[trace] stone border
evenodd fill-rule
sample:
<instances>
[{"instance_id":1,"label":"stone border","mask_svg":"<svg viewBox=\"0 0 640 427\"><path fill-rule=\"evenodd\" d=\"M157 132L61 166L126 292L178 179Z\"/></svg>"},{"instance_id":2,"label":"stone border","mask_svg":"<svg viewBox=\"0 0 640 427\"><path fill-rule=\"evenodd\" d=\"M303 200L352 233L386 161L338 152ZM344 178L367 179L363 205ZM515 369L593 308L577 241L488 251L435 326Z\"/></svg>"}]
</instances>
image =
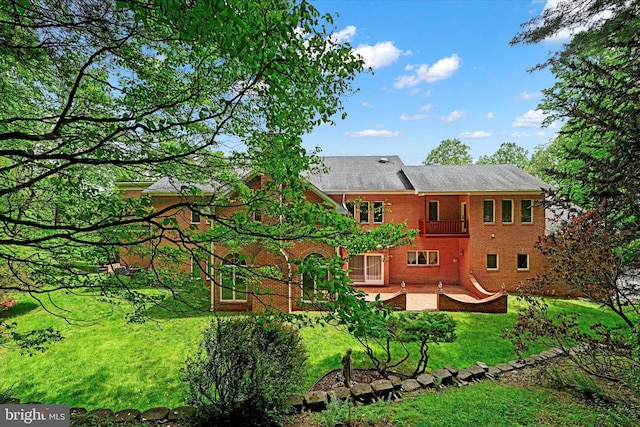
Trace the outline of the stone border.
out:
<instances>
[{"instance_id":1,"label":"stone border","mask_svg":"<svg viewBox=\"0 0 640 427\"><path fill-rule=\"evenodd\" d=\"M536 365L566 354L561 348L556 347L524 359L510 361L491 366L479 361L475 365L459 370L452 366L447 366L434 372L403 380L391 374L387 379L376 380L371 383L354 383L351 388L338 386L328 392L322 391L310 391L303 396L299 395L290 396L287 402L290 406L290 413L317 412L327 409L329 402L335 400L346 401L349 397L355 405L364 405L385 400L401 400L403 394L426 389L442 388L452 386L461 386L487 379L496 379L503 373ZM141 411L137 409L126 409L115 412L107 408L100 408L89 411L83 408L70 408L71 426L80 425L84 421L94 417L99 420L111 420L115 423L130 424L137 422L149 422L161 424L183 420L190 417L196 410L191 406L181 406L176 408L158 407ZM10 403L17 404L22 402L18 399L11 399ZM579 346L570 351L580 351ZM40 402L24 402L28 404L37 404Z\"/></svg>"},{"instance_id":2,"label":"stone border","mask_svg":"<svg viewBox=\"0 0 640 427\"><path fill-rule=\"evenodd\" d=\"M531 356L525 359L515 360L490 366L482 362L477 363L464 369L459 370L452 366L448 366L430 373L420 375L416 377L403 380L396 376L391 375L386 379L375 380L371 384L361 383L356 383L350 388L340 385L329 391L310 391L304 395L296 395L289 398L292 413L309 412L317 412L327 409L329 402L335 400L345 400L349 398L356 405L364 405L384 400L401 400L402 394L427 389L442 388L452 386L461 386L487 379L496 379L503 373L536 365L566 354L561 348L556 347Z\"/></svg>"}]
</instances>

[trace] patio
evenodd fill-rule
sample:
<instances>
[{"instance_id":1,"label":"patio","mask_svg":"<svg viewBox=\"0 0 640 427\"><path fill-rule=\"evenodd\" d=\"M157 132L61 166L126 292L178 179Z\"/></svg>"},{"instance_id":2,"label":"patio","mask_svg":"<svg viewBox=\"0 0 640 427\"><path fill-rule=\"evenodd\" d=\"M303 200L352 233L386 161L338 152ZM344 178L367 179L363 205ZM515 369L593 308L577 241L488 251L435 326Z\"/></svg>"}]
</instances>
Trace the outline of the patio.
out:
<instances>
[{"instance_id":1,"label":"patio","mask_svg":"<svg viewBox=\"0 0 640 427\"><path fill-rule=\"evenodd\" d=\"M422 284L418 285L405 285L406 294L406 311L412 311L426 310L433 311L437 311L437 294L439 289L437 284ZM378 293L380 295L380 300L386 300L398 294L402 288L401 284L393 284L384 286L356 286L357 289L367 293L366 300L373 301ZM465 289L458 285L443 285L442 289L446 295L455 295L456 299L470 302L479 301L479 299L472 295Z\"/></svg>"}]
</instances>

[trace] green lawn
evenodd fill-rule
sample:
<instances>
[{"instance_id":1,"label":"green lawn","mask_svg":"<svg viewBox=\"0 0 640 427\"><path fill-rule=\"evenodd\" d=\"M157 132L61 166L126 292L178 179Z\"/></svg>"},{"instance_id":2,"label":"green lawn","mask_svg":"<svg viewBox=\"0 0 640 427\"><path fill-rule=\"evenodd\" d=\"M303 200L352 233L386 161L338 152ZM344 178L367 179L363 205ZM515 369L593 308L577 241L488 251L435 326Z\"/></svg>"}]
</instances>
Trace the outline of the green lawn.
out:
<instances>
[{"instance_id":1,"label":"green lawn","mask_svg":"<svg viewBox=\"0 0 640 427\"><path fill-rule=\"evenodd\" d=\"M404 396L402 403L384 402L352 409L352 421L359 421L361 425L392 426L399 427L490 426L495 427L506 426L617 426L626 425L634 419L600 406L590 405L566 393L544 388L527 388L485 381L462 388L449 388L436 392L423 392Z\"/></svg>"},{"instance_id":2,"label":"green lawn","mask_svg":"<svg viewBox=\"0 0 640 427\"><path fill-rule=\"evenodd\" d=\"M11 320L18 322L21 330L51 326L61 331L64 340L51 345L48 351L31 356L21 355L19 350L5 346L0 348L0 390L14 385L14 396L25 402L61 403L92 409L104 406L116 410L134 407L142 410L156 406L176 407L182 404L182 385L178 376L186 357L196 349L203 329L209 324L212 315L204 312L194 315L175 316L156 308L152 313L157 320L141 324L131 324L126 321L127 305L113 306L89 296L56 294L44 304L49 308L67 315L67 319L52 316L27 296L19 296L20 304L13 307ZM452 313L458 324L456 342L432 346L430 370L449 365L462 368L480 361L493 364L513 359L511 343L499 337L502 329L514 323L519 303L511 297L509 314L478 314ZM354 368L369 368L368 362L358 343L345 333L333 327L304 328L301 332L309 354L305 377L300 380L301 391L308 389L323 375L331 370L340 368L340 360L345 350L351 346L354 350ZM578 301L558 300L553 303L553 309L575 311L604 322L618 322L615 318L604 314L594 306ZM409 371L409 365L400 368ZM68 319L74 319L71 325Z\"/></svg>"}]
</instances>

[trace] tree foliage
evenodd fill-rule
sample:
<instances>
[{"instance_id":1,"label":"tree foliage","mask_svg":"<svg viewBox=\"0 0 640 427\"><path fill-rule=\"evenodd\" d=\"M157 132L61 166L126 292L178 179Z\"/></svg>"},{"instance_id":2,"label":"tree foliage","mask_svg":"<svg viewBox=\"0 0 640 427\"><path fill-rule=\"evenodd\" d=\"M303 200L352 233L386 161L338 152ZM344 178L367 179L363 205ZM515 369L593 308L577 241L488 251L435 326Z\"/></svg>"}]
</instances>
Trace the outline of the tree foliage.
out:
<instances>
[{"instance_id":1,"label":"tree foliage","mask_svg":"<svg viewBox=\"0 0 640 427\"><path fill-rule=\"evenodd\" d=\"M527 150L513 142L503 142L493 155L483 155L478 158L477 164L511 164L517 166L522 169L527 169L529 162L529 156Z\"/></svg>"},{"instance_id":2,"label":"tree foliage","mask_svg":"<svg viewBox=\"0 0 640 427\"><path fill-rule=\"evenodd\" d=\"M570 353L577 363L591 374L625 383L638 392L640 377L638 311L639 224L640 202L640 158L638 152L640 93L640 22L638 1L607 1L559 2L525 25L525 30L514 38L513 43L535 43L568 30L574 32L571 40L539 67L549 67L556 78L554 86L545 90L541 108L549 113L548 121L561 120L564 124L554 145L558 161L553 174L557 187L557 195L549 199L552 207L564 209L579 206L576 219L564 215L565 227L540 241L539 247L550 262L551 272L533 284L533 292L543 292L547 283L561 282L593 301L615 312L626 325L622 330L612 330L595 323L589 332L578 330L574 316L566 315L553 319L548 315L544 301L528 298L528 308L520 314L515 330L517 345L526 345L527 341L546 338L569 349L579 344L578 351Z\"/></svg>"},{"instance_id":3,"label":"tree foliage","mask_svg":"<svg viewBox=\"0 0 640 427\"><path fill-rule=\"evenodd\" d=\"M446 139L441 142L438 147L430 151L423 163L425 165L464 165L473 163L473 159L469 153L470 147L456 138L454 139Z\"/></svg>"},{"instance_id":4,"label":"tree foliage","mask_svg":"<svg viewBox=\"0 0 640 427\"><path fill-rule=\"evenodd\" d=\"M143 314L145 305L156 303L158 297L137 290L141 287L167 288L174 297L192 283L183 273L190 258L197 267L220 261L212 248L220 242L231 250L258 244L280 256L300 240L322 242L335 247L347 240L354 243L349 252L375 248L374 238L356 237L362 229L326 204L308 202L303 195L311 188L300 176L322 169L317 157L301 147L301 136L342 112L341 96L352 91L352 79L363 67L362 59L353 55L349 45L334 42L332 16L322 14L305 0L228 1L224 2L64 0L14 0L0 4L0 85L3 94L0 112L0 261L10 274L0 278L0 289L31 294L38 299L55 290L91 289L96 296L126 298L136 306L132 320ZM122 198L115 181L156 181L161 179L175 186L176 197L166 205L154 208L150 197ZM93 267L118 259L122 247L152 260L149 272L132 277L90 274ZM291 282L291 272L245 264L244 273L255 285L255 294L264 278ZM174 215L196 213L211 223L204 233L191 226L180 227ZM404 225L389 225L375 235L389 244L406 233ZM266 176L265 185L255 190L246 183L251 176ZM255 212L275 220L255 221ZM215 284L220 279L203 268Z\"/></svg>"}]
</instances>

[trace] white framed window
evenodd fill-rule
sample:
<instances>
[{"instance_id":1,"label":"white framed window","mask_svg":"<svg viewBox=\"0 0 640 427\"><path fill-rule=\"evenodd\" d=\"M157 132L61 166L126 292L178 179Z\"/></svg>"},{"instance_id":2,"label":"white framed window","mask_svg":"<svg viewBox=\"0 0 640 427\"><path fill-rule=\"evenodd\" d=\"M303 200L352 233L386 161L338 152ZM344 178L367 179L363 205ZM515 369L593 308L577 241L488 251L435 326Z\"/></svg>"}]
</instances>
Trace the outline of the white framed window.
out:
<instances>
[{"instance_id":1,"label":"white framed window","mask_svg":"<svg viewBox=\"0 0 640 427\"><path fill-rule=\"evenodd\" d=\"M373 204L373 222L376 223L383 223L384 221L384 202L378 201L374 201Z\"/></svg>"},{"instance_id":2,"label":"white framed window","mask_svg":"<svg viewBox=\"0 0 640 427\"><path fill-rule=\"evenodd\" d=\"M200 223L201 219L199 213L192 210L190 212L191 222L192 224L196 224Z\"/></svg>"},{"instance_id":3,"label":"white framed window","mask_svg":"<svg viewBox=\"0 0 640 427\"><path fill-rule=\"evenodd\" d=\"M437 201L429 201L428 204L428 220L431 221L439 221L439 202Z\"/></svg>"},{"instance_id":4,"label":"white framed window","mask_svg":"<svg viewBox=\"0 0 640 427\"><path fill-rule=\"evenodd\" d=\"M502 223L509 224L513 223L513 200L507 199L503 199L502 202Z\"/></svg>"},{"instance_id":5,"label":"white framed window","mask_svg":"<svg viewBox=\"0 0 640 427\"><path fill-rule=\"evenodd\" d=\"M496 254L487 254L486 262L487 270L498 270L499 266L499 262L498 255Z\"/></svg>"},{"instance_id":6,"label":"white framed window","mask_svg":"<svg viewBox=\"0 0 640 427\"><path fill-rule=\"evenodd\" d=\"M496 222L495 221L495 205L494 200L489 199L485 199L483 203L483 222L487 224Z\"/></svg>"},{"instance_id":7,"label":"white framed window","mask_svg":"<svg viewBox=\"0 0 640 427\"><path fill-rule=\"evenodd\" d=\"M529 270L529 255L527 254L517 254L517 269L520 270Z\"/></svg>"},{"instance_id":8,"label":"white framed window","mask_svg":"<svg viewBox=\"0 0 640 427\"><path fill-rule=\"evenodd\" d=\"M369 223L369 202L367 201L361 201L359 205L359 222L362 223Z\"/></svg>"},{"instance_id":9,"label":"white framed window","mask_svg":"<svg viewBox=\"0 0 640 427\"><path fill-rule=\"evenodd\" d=\"M424 251L407 251L407 265L430 266L439 265L439 251L433 250L426 250Z\"/></svg>"},{"instance_id":10,"label":"white framed window","mask_svg":"<svg viewBox=\"0 0 640 427\"><path fill-rule=\"evenodd\" d=\"M229 254L224 260L220 268L221 275L220 280L220 295L221 301L247 301L247 284L244 275L246 263L238 254Z\"/></svg>"},{"instance_id":11,"label":"white framed window","mask_svg":"<svg viewBox=\"0 0 640 427\"><path fill-rule=\"evenodd\" d=\"M529 224L533 223L533 214L532 210L533 202L531 199L525 199L521 200L521 222L524 224Z\"/></svg>"},{"instance_id":12,"label":"white framed window","mask_svg":"<svg viewBox=\"0 0 640 427\"><path fill-rule=\"evenodd\" d=\"M349 200L345 202L345 205L351 217L355 219L355 205L354 201L350 200Z\"/></svg>"}]
</instances>

